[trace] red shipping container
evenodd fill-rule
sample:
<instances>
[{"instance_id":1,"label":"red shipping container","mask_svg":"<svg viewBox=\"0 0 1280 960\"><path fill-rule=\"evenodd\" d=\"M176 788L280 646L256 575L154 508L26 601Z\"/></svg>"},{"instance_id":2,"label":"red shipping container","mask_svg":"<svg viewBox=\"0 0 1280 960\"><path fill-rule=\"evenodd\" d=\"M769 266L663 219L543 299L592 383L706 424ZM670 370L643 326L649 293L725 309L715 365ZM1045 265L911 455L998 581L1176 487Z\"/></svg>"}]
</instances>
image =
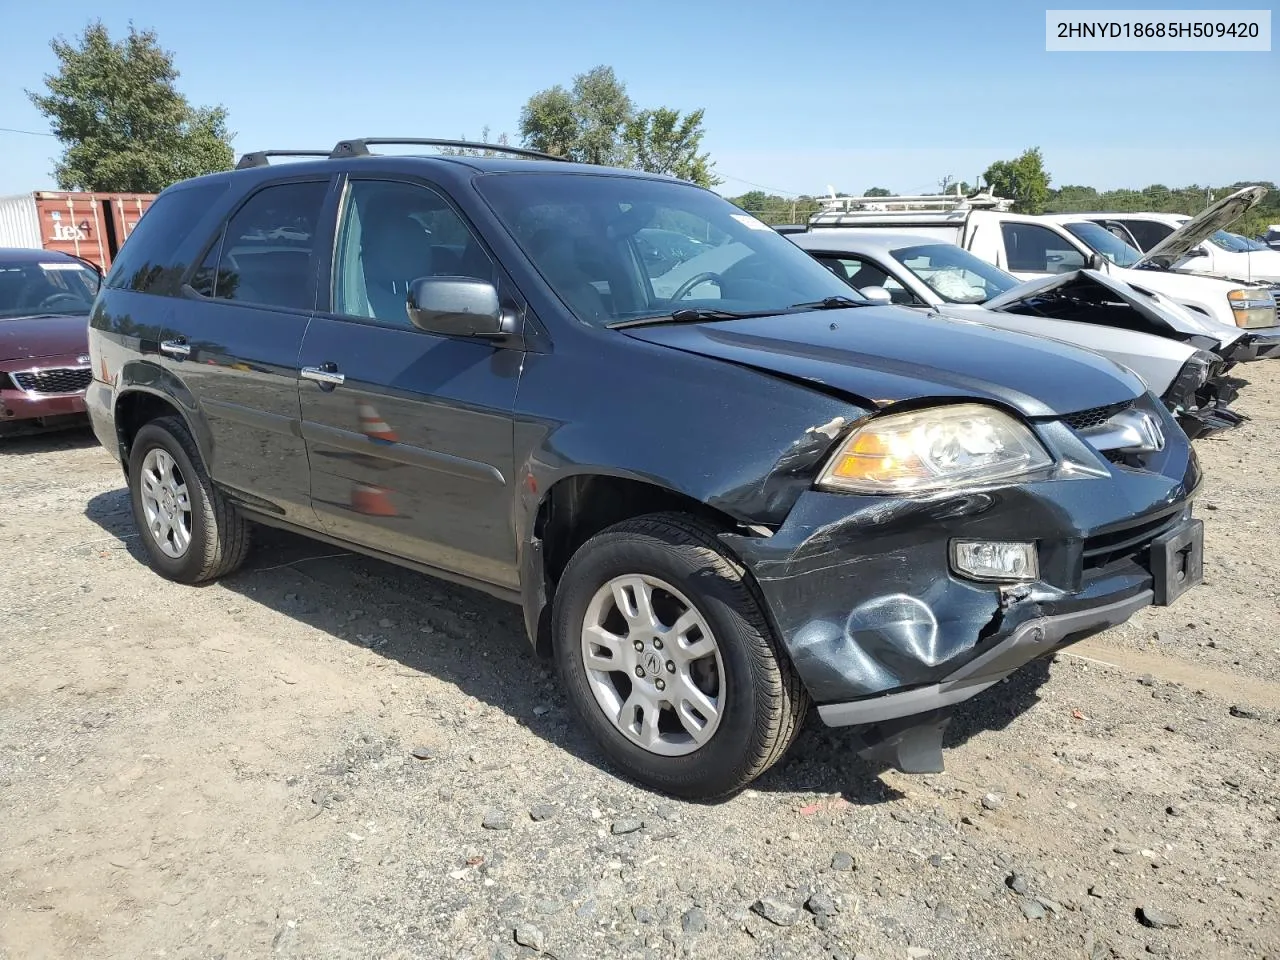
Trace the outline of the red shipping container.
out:
<instances>
[{"instance_id":1,"label":"red shipping container","mask_svg":"<svg viewBox=\"0 0 1280 960\"><path fill-rule=\"evenodd\" d=\"M154 198L153 194L93 192L40 192L3 199L4 216L0 217L0 246L41 247L78 256L96 263L106 272L113 258Z\"/></svg>"}]
</instances>

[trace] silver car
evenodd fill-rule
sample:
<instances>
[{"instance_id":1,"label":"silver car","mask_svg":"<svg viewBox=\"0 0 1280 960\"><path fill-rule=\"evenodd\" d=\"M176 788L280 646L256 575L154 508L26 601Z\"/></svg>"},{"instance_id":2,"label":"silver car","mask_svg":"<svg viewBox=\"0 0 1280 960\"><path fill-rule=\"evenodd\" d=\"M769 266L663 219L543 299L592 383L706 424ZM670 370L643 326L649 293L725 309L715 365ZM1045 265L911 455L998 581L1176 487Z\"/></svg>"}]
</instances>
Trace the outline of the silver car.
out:
<instances>
[{"instance_id":1,"label":"silver car","mask_svg":"<svg viewBox=\"0 0 1280 960\"><path fill-rule=\"evenodd\" d=\"M1228 407L1237 390L1225 374L1230 365L1182 331L1170 307L1103 272L1080 270L1024 282L953 244L926 235L846 228L787 232L788 237L868 298L948 317L1045 337L1089 349L1132 369L1160 396L1192 439L1234 427L1245 419Z\"/></svg>"}]
</instances>

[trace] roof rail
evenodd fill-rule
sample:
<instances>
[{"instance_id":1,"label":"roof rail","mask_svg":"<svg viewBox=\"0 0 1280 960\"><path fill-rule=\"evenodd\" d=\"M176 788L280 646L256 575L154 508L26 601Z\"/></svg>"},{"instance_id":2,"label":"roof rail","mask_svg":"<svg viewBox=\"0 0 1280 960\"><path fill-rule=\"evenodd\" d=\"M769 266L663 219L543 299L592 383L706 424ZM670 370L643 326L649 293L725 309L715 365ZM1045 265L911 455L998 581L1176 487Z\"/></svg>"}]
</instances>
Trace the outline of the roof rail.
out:
<instances>
[{"instance_id":1,"label":"roof rail","mask_svg":"<svg viewBox=\"0 0 1280 960\"><path fill-rule=\"evenodd\" d=\"M327 156L332 159L340 159L371 155L368 146L373 145L420 145L450 148L480 150L546 160L570 162L568 158L530 149L471 141L428 138L381 138L369 137L340 141Z\"/></svg>"},{"instance_id":2,"label":"roof rail","mask_svg":"<svg viewBox=\"0 0 1280 960\"><path fill-rule=\"evenodd\" d=\"M242 169L269 166L269 157L305 157L328 158L331 153L321 150L268 150L247 153L242 156L236 165L236 169Z\"/></svg>"}]
</instances>

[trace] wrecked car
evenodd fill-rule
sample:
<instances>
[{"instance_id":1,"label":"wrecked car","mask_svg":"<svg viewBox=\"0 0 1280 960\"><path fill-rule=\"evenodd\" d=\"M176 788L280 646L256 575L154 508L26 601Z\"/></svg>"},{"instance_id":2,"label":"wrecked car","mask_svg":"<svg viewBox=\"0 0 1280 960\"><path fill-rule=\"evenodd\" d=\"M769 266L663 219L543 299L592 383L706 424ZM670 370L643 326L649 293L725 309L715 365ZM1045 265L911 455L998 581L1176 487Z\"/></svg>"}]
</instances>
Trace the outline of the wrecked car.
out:
<instances>
[{"instance_id":1,"label":"wrecked car","mask_svg":"<svg viewBox=\"0 0 1280 960\"><path fill-rule=\"evenodd\" d=\"M86 323L101 277L94 264L60 252L28 249L0 249L0 437L86 424L84 395L91 378L88 366Z\"/></svg>"},{"instance_id":2,"label":"wrecked car","mask_svg":"<svg viewBox=\"0 0 1280 960\"><path fill-rule=\"evenodd\" d=\"M1280 355L1280 324L1275 300L1268 286L1171 270L1162 252L1155 250L1145 256L1085 215L1028 215L1009 211L1010 200L983 194L969 196L875 197L832 197L823 200L823 208L809 219L810 228L840 228L887 229L930 236L935 240L953 243L1023 280L1089 269L1105 272L1180 313L1179 328L1190 335L1212 338L1219 345L1213 349L1229 362L1245 362ZM1168 243L1196 245L1205 237L1201 227L1211 221L1205 215L1231 214L1240 204L1257 202L1252 192L1244 197L1227 197L1175 233Z\"/></svg>"},{"instance_id":3,"label":"wrecked car","mask_svg":"<svg viewBox=\"0 0 1280 960\"><path fill-rule=\"evenodd\" d=\"M937 315L971 320L995 327L1039 335L1093 350L1135 371L1170 409L1191 440L1238 426L1245 418L1229 408L1238 390L1226 374L1230 364L1211 351L1218 341L1184 333L1180 328L1181 309L1166 301L1162 304L1107 274L1087 269L1023 282L957 246L917 234L847 228L788 233L789 238L843 280L869 297Z\"/></svg>"},{"instance_id":4,"label":"wrecked car","mask_svg":"<svg viewBox=\"0 0 1280 960\"><path fill-rule=\"evenodd\" d=\"M813 703L826 724L859 727L865 748L909 770L938 769L947 712L1034 659L1122 621L1147 605L1170 603L1202 579L1202 524L1191 515L1201 469L1170 413L1134 374L1095 354L1039 338L873 305L773 230L708 190L651 174L579 165L507 147L482 147L498 155L375 156L378 143L457 148L458 141L369 139L340 142L324 159L274 164L273 153L247 154L236 170L178 183L161 194L124 246L92 311L89 410L98 438L122 463L142 549L160 575L191 585L229 574L244 562L255 525L278 526L486 591L522 606L531 643L555 661L564 690L584 726L616 768L648 786L684 797L713 798L739 790L786 755ZM635 239L642 229L678 227L711 248L654 279ZM537 682L523 658L480 661L512 685ZM704 265L669 289L670 274L701 261Z\"/></svg>"}]
</instances>

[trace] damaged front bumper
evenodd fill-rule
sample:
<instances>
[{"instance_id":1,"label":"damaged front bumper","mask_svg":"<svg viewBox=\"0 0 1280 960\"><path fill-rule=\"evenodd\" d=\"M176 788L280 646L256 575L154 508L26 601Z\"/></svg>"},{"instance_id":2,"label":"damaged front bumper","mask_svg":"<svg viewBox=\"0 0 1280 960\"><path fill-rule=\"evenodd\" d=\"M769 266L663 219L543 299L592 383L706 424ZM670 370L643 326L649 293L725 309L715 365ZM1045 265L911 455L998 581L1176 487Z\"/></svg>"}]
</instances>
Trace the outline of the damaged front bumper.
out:
<instances>
[{"instance_id":1,"label":"damaged front bumper","mask_svg":"<svg viewBox=\"0 0 1280 960\"><path fill-rule=\"evenodd\" d=\"M1231 363L1280 358L1280 326L1258 329L1252 329L1228 348L1220 352L1223 358Z\"/></svg>"},{"instance_id":2,"label":"damaged front bumper","mask_svg":"<svg viewBox=\"0 0 1280 960\"><path fill-rule=\"evenodd\" d=\"M723 535L757 580L777 633L828 725L878 725L918 716L922 723L1002 679L1032 659L1120 623L1147 604L1166 602L1200 579L1200 523L1190 518L1190 499L1201 479L1189 445L1181 442L1149 455L1143 464L1112 465L1107 471L1063 475L993 490L926 500L807 491L772 536ZM1040 580L1018 586L982 583L959 576L951 568L949 544L954 539L1036 542Z\"/></svg>"}]
</instances>

